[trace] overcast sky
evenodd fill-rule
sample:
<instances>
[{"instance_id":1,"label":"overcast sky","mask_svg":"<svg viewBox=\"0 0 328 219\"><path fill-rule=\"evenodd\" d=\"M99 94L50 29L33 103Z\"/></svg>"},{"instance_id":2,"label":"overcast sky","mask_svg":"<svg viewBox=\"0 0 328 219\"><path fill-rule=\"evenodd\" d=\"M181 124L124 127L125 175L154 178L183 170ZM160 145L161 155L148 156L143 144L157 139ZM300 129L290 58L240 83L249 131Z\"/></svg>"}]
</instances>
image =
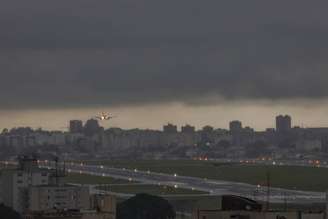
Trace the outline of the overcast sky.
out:
<instances>
[{"instance_id":1,"label":"overcast sky","mask_svg":"<svg viewBox=\"0 0 328 219\"><path fill-rule=\"evenodd\" d=\"M276 113L294 114L305 120L311 125L328 125L328 121L319 113L309 116L309 112L324 112L328 93L328 26L327 1L290 0L276 1L251 0L243 1L222 0L218 1L200 0L103 0L92 1L88 0L30 1L5 0L0 2L0 127L24 125L42 125L38 118L42 111L47 119L45 127L54 128L67 119L68 112L80 112L74 117L86 118L99 110L112 110L119 114L124 111L124 118L117 117L116 125L126 127L156 127L168 121L181 123L189 122L199 126L206 122L221 126L231 119L243 118L256 127L263 128L271 124ZM255 115L244 116L250 106ZM154 118L149 118L149 109L153 109ZM181 120L181 113L190 115ZM8 115L16 115L13 119L8 120ZM226 109L237 111L231 115ZM217 121L213 122L213 117L217 114ZM175 110L180 110L179 114L174 114ZM257 119L259 113L263 119ZM140 110L145 113L136 114Z\"/></svg>"}]
</instances>

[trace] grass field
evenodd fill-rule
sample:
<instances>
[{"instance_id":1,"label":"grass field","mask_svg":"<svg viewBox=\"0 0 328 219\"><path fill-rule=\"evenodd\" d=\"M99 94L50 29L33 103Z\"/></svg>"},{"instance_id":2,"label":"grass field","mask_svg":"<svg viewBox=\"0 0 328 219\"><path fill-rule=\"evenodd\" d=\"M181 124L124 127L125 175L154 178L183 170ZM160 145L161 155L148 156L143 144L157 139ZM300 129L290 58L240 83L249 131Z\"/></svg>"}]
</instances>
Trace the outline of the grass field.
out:
<instances>
[{"instance_id":1,"label":"grass field","mask_svg":"<svg viewBox=\"0 0 328 219\"><path fill-rule=\"evenodd\" d=\"M177 175L191 176L212 179L242 182L253 184L265 184L267 173L269 170L272 186L277 187L292 189L314 191L326 191L328 187L328 168L305 167L285 166L274 166L252 165L230 164L219 163L208 161L178 160L169 161L167 160L147 160L145 161L89 161L89 163L106 165L112 167L118 167L165 173L172 174L176 173Z\"/></svg>"},{"instance_id":2,"label":"grass field","mask_svg":"<svg viewBox=\"0 0 328 219\"><path fill-rule=\"evenodd\" d=\"M73 173L69 173L67 177L64 178L65 183L84 184L122 184L133 183L131 182L126 180L120 179L116 179L109 177L95 176L84 174Z\"/></svg>"},{"instance_id":3,"label":"grass field","mask_svg":"<svg viewBox=\"0 0 328 219\"><path fill-rule=\"evenodd\" d=\"M185 195L208 194L208 193L200 191L180 188L176 188L168 186L150 185L146 185L142 184L138 185L139 184L134 184L132 185L123 185L103 186L98 186L97 188L102 190L114 192L119 193L129 194L144 193L155 195Z\"/></svg>"}]
</instances>

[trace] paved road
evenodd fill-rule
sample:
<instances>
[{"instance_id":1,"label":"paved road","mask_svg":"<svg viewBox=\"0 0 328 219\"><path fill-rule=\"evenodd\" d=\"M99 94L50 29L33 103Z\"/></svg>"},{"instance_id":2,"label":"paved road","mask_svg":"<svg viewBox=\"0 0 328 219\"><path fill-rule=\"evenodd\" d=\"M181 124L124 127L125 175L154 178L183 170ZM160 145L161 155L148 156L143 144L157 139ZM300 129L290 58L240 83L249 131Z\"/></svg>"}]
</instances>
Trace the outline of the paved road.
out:
<instances>
[{"instance_id":1,"label":"paved road","mask_svg":"<svg viewBox=\"0 0 328 219\"><path fill-rule=\"evenodd\" d=\"M101 176L111 176L111 177L129 180L135 180L140 182L152 184L165 185L190 189L194 189L208 192L212 195L222 195L226 194L237 195L253 198L260 200L265 201L267 196L267 187L260 187L244 183L240 183L217 180L210 180L194 177L179 176L157 173L146 171L131 170L123 168L113 168L102 166L70 163L66 164L68 171ZM299 191L276 188L270 188L270 202L280 203L289 202L306 203L325 202L325 193L315 192ZM49 162L46 166L53 166Z\"/></svg>"}]
</instances>

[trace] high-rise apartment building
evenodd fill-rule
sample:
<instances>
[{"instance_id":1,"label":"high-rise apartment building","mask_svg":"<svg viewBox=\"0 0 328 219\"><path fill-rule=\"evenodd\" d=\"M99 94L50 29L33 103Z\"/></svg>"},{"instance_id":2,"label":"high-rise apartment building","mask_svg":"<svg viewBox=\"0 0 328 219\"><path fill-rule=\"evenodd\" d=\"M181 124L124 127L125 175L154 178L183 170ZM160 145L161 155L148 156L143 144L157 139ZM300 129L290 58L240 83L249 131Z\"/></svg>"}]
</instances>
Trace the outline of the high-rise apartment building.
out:
<instances>
[{"instance_id":1,"label":"high-rise apartment building","mask_svg":"<svg viewBox=\"0 0 328 219\"><path fill-rule=\"evenodd\" d=\"M231 121L229 125L229 127L230 133L234 135L235 134L239 134L241 133L243 129L242 127L242 123L240 121L234 120L236 121Z\"/></svg>"},{"instance_id":2,"label":"high-rise apartment building","mask_svg":"<svg viewBox=\"0 0 328 219\"><path fill-rule=\"evenodd\" d=\"M276 117L276 131L280 133L287 132L290 130L292 125L291 126L292 121L291 117L288 115L282 116L284 115L280 115Z\"/></svg>"}]
</instances>

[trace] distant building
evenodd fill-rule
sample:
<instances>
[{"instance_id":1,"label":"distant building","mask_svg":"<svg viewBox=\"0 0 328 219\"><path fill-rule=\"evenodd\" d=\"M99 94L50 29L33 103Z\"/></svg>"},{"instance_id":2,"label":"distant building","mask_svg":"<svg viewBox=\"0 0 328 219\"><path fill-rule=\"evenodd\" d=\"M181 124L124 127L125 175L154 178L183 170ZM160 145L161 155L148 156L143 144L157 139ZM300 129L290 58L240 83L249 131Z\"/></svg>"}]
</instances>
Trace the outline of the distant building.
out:
<instances>
[{"instance_id":1,"label":"distant building","mask_svg":"<svg viewBox=\"0 0 328 219\"><path fill-rule=\"evenodd\" d=\"M265 132L270 133L274 133L275 131L275 129L273 128L266 128Z\"/></svg>"},{"instance_id":2,"label":"distant building","mask_svg":"<svg viewBox=\"0 0 328 219\"><path fill-rule=\"evenodd\" d=\"M202 132L208 133L212 133L214 130L215 129L211 126L205 126L202 128Z\"/></svg>"},{"instance_id":3,"label":"distant building","mask_svg":"<svg viewBox=\"0 0 328 219\"><path fill-rule=\"evenodd\" d=\"M192 134L195 133L195 127L193 126L191 126L187 124L187 125L181 127L181 132L184 133L188 133Z\"/></svg>"},{"instance_id":4,"label":"distant building","mask_svg":"<svg viewBox=\"0 0 328 219\"><path fill-rule=\"evenodd\" d=\"M25 139L25 145L26 147L35 146L36 144L36 137L34 136L26 136Z\"/></svg>"},{"instance_id":5,"label":"distant building","mask_svg":"<svg viewBox=\"0 0 328 219\"><path fill-rule=\"evenodd\" d=\"M91 136L97 133L101 130L101 126L100 128L98 121L99 120L91 119L87 121L84 127L84 131L85 135L90 136Z\"/></svg>"},{"instance_id":6,"label":"distant building","mask_svg":"<svg viewBox=\"0 0 328 219\"><path fill-rule=\"evenodd\" d=\"M65 145L66 143L66 135L64 133L60 132L51 132L48 137L48 144L51 145Z\"/></svg>"},{"instance_id":7,"label":"distant building","mask_svg":"<svg viewBox=\"0 0 328 219\"><path fill-rule=\"evenodd\" d=\"M292 122L290 121L292 121L290 116L288 115L282 116L284 115L280 115L276 117L276 130L278 133L282 133L290 131L292 126L291 124Z\"/></svg>"},{"instance_id":8,"label":"distant building","mask_svg":"<svg viewBox=\"0 0 328 219\"><path fill-rule=\"evenodd\" d=\"M234 135L235 134L239 134L241 133L243 129L242 127L242 123L240 121L234 120L236 121L231 121L229 125L229 127L230 133Z\"/></svg>"},{"instance_id":9,"label":"distant building","mask_svg":"<svg viewBox=\"0 0 328 219\"><path fill-rule=\"evenodd\" d=\"M319 139L302 139L297 141L295 146L298 151L304 151L308 152L317 151L321 151L322 149L322 141Z\"/></svg>"},{"instance_id":10,"label":"distant building","mask_svg":"<svg viewBox=\"0 0 328 219\"><path fill-rule=\"evenodd\" d=\"M16 148L23 147L24 147L24 140L23 136L17 135L13 135L9 137L9 143L10 147Z\"/></svg>"},{"instance_id":11,"label":"distant building","mask_svg":"<svg viewBox=\"0 0 328 219\"><path fill-rule=\"evenodd\" d=\"M254 129L248 126L246 126L243 130L244 133L247 134L253 134L254 133Z\"/></svg>"},{"instance_id":12,"label":"distant building","mask_svg":"<svg viewBox=\"0 0 328 219\"><path fill-rule=\"evenodd\" d=\"M70 133L82 133L83 131L83 122L80 120L72 120L70 121L70 125L69 127Z\"/></svg>"},{"instance_id":13,"label":"distant building","mask_svg":"<svg viewBox=\"0 0 328 219\"><path fill-rule=\"evenodd\" d=\"M170 134L173 133L177 133L177 126L169 123L168 124L163 126L163 129L164 133Z\"/></svg>"}]
</instances>

